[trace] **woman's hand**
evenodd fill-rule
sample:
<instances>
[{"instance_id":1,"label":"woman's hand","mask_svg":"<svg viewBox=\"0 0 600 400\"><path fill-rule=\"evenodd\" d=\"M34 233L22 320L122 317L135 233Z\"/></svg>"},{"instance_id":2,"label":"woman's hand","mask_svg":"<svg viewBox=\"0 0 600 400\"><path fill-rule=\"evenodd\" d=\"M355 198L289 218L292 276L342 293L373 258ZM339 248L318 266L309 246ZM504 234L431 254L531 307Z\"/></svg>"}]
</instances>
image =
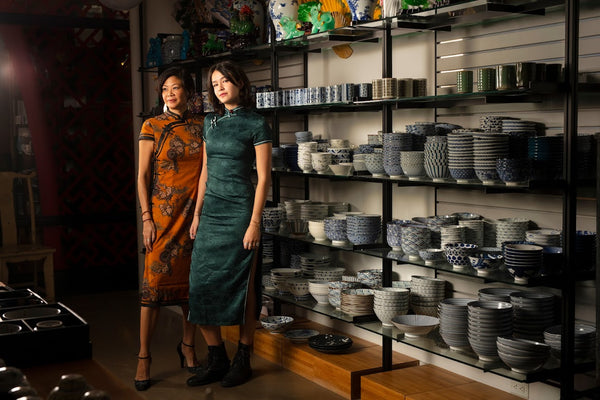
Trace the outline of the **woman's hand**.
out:
<instances>
[{"instance_id":1,"label":"woman's hand","mask_svg":"<svg viewBox=\"0 0 600 400\"><path fill-rule=\"evenodd\" d=\"M199 215L195 215L193 219L192 223L190 227L189 234L190 238L193 240L195 239L198 228L200 217Z\"/></svg>"},{"instance_id":2,"label":"woman's hand","mask_svg":"<svg viewBox=\"0 0 600 400\"><path fill-rule=\"evenodd\" d=\"M156 238L156 228L153 219L148 219L143 222L143 235L144 245L147 253L151 252L153 247L153 243Z\"/></svg>"},{"instance_id":3,"label":"woman's hand","mask_svg":"<svg viewBox=\"0 0 600 400\"><path fill-rule=\"evenodd\" d=\"M247 250L251 250L259 248L260 243L260 235L261 237L260 227L258 224L251 222L245 233L243 240L243 248Z\"/></svg>"}]
</instances>

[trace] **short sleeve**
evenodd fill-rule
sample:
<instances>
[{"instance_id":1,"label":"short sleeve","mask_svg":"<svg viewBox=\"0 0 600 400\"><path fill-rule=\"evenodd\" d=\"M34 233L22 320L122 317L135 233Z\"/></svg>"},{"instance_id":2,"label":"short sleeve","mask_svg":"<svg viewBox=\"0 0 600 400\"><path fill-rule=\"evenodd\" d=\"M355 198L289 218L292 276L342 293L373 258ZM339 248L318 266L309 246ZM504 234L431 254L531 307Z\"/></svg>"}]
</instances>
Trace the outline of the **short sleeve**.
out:
<instances>
[{"instance_id":1,"label":"short sleeve","mask_svg":"<svg viewBox=\"0 0 600 400\"><path fill-rule=\"evenodd\" d=\"M150 140L155 141L155 130L151 119L147 119L149 120L144 121L139 135L138 140Z\"/></svg>"},{"instance_id":2,"label":"short sleeve","mask_svg":"<svg viewBox=\"0 0 600 400\"><path fill-rule=\"evenodd\" d=\"M268 143L272 142L272 132L270 127L266 121L262 116L259 116L259 120L257 123L257 127L254 132L253 137L253 142L254 146L256 146L264 143Z\"/></svg>"}]
</instances>

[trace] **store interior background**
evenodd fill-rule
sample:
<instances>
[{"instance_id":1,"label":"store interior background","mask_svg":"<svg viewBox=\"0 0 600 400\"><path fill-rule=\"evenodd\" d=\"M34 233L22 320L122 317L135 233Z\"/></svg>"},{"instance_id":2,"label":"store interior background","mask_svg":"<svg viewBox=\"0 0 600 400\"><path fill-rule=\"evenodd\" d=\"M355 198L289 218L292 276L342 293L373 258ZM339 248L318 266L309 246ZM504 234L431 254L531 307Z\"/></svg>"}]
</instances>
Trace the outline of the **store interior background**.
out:
<instances>
[{"instance_id":1,"label":"store interior background","mask_svg":"<svg viewBox=\"0 0 600 400\"><path fill-rule=\"evenodd\" d=\"M141 15L135 8L128 14L104 8L94 1L86 8L87 17L101 20L100 26L74 27L57 26L60 17L71 16L74 22L78 16L69 7L67 1L15 10L33 16L25 25L1 23L0 61L4 66L11 51L19 55L26 43L37 70L2 71L0 86L0 123L12 129L0 131L0 168L6 170L35 169L40 177L40 224L43 228L43 243L59 248L55 260L55 276L57 295L80 292L137 289L142 267L138 237L139 209L135 196L136 140L142 120L138 116L156 104L155 74L137 72L144 61L149 39L160 33L180 33L182 29L172 16L175 0L144 0ZM488 218L527 217L541 227L560 228L562 224L561 196L526 194L484 194L480 191L442 189L436 194L428 187L395 187L392 217L402 219L434 214L436 205L438 214L467 211L480 214ZM468 27L452 35L482 36L495 51L478 52L474 49L456 47L474 59L488 57L490 64L530 60L542 62L561 62L564 54L561 12L543 17L527 29L521 46L503 47L492 33L494 27ZM345 61L330 50L309 56L308 87L349 82L368 82L381 76L381 53L378 44L353 44L354 54ZM457 67L456 60L438 60L438 71L430 66L436 54L433 33L394 38L393 76L434 79L437 72L439 81L449 80L451 75L439 71L444 65L448 70ZM310 116L309 126L312 133L327 138L345 138L355 145L367 142L367 136L380 130L380 113L345 113ZM352 210L381 214L381 189L376 183L313 181L309 182L312 200L350 202ZM478 116L487 109L475 107L459 110L441 110L437 116L430 110L395 110L393 116L394 130L402 130L406 124L437 119L470 127L478 127ZM594 49L600 48L600 10L594 5L582 10L582 52L581 71L593 76L600 73L600 55ZM512 390L513 381L395 342L394 350L508 391ZM515 117L546 123L549 135L563 132L562 102L554 103L499 106L497 110ZM43 137L32 139L35 164L15 141L14 100L20 97L39 108L27 108L28 129L43 132ZM596 303L594 282L581 282L577 288L576 319L595 323ZM503 286L441 272L437 276L452 283L455 297L475 297L479 287ZM580 135L600 132L600 116L596 99L583 99L579 115ZM280 87L302 87L302 63L300 58L290 57L282 62ZM306 311L294 310L297 314L376 343L382 342L378 336ZM577 229L596 231L595 199L579 199L577 206ZM364 269L382 267L376 258L340 252L337 256L349 273ZM250 61L246 66L253 85L262 86L269 82L269 61L259 65ZM293 143L295 131L303 129L299 119L282 120L280 143ZM282 189L282 200L303 198L303 180L288 179ZM433 271L414 266L394 265L395 279L409 280L411 275L431 275ZM530 398L555 398L557 389L541 383L527 385ZM21 7L21 3L9 1L0 12L16 12L5 7ZM541 44L532 46L533 38Z\"/></svg>"}]
</instances>

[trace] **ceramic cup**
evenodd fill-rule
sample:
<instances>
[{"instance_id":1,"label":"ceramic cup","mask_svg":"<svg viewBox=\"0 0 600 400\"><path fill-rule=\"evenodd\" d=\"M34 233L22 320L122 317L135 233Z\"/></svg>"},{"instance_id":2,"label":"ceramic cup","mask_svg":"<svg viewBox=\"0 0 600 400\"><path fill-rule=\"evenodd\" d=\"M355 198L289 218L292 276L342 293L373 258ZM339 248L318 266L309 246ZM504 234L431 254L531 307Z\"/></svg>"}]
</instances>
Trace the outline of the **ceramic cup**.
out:
<instances>
[{"instance_id":1,"label":"ceramic cup","mask_svg":"<svg viewBox=\"0 0 600 400\"><path fill-rule=\"evenodd\" d=\"M457 71L457 93L471 93L473 90L473 71L467 70L463 71Z\"/></svg>"},{"instance_id":2,"label":"ceramic cup","mask_svg":"<svg viewBox=\"0 0 600 400\"><path fill-rule=\"evenodd\" d=\"M516 64L516 83L518 88L529 88L532 82L534 82L536 78L536 63L532 62L520 62Z\"/></svg>"},{"instance_id":3,"label":"ceramic cup","mask_svg":"<svg viewBox=\"0 0 600 400\"><path fill-rule=\"evenodd\" d=\"M500 65L496 67L496 90L511 90L516 88L516 66L513 64L509 64L507 65Z\"/></svg>"},{"instance_id":4,"label":"ceramic cup","mask_svg":"<svg viewBox=\"0 0 600 400\"><path fill-rule=\"evenodd\" d=\"M486 91L490 91L495 90L496 86L496 70L493 68L479 68L477 71L477 91L481 92Z\"/></svg>"}]
</instances>

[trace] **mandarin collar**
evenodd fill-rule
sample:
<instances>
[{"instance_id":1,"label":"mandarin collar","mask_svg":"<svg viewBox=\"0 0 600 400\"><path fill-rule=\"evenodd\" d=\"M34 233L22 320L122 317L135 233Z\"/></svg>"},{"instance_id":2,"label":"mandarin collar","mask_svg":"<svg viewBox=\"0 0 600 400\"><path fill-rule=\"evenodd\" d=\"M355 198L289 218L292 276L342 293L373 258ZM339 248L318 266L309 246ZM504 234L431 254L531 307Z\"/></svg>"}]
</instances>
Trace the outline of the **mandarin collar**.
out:
<instances>
[{"instance_id":1,"label":"mandarin collar","mask_svg":"<svg viewBox=\"0 0 600 400\"><path fill-rule=\"evenodd\" d=\"M185 110L183 114L181 116L176 113L173 112L167 108L167 109L165 112L166 115L172 118L179 120L185 120L188 116L190 112L189 110Z\"/></svg>"},{"instance_id":2,"label":"mandarin collar","mask_svg":"<svg viewBox=\"0 0 600 400\"><path fill-rule=\"evenodd\" d=\"M239 114L244 108L243 106L238 106L231 110L230 110L225 107L224 116L231 117L231 116Z\"/></svg>"}]
</instances>

